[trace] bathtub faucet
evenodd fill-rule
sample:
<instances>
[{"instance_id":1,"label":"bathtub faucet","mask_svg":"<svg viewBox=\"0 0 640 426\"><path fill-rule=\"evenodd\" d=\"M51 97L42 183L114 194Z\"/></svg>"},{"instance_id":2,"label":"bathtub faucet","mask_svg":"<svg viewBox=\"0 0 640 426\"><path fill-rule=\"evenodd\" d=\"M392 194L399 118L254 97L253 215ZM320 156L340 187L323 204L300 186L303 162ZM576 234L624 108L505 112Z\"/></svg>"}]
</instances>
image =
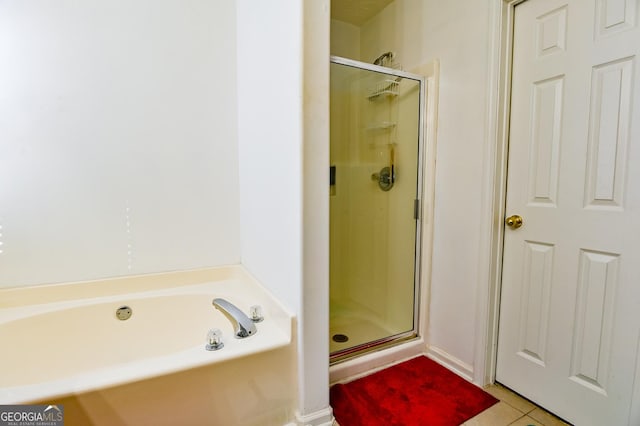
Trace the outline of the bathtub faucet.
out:
<instances>
[{"instance_id":1,"label":"bathtub faucet","mask_svg":"<svg viewBox=\"0 0 640 426\"><path fill-rule=\"evenodd\" d=\"M236 338L246 338L256 333L257 329L253 321L238 308L233 304L222 298L215 298L212 303L214 307L222 312L232 323L234 327L234 334Z\"/></svg>"}]
</instances>

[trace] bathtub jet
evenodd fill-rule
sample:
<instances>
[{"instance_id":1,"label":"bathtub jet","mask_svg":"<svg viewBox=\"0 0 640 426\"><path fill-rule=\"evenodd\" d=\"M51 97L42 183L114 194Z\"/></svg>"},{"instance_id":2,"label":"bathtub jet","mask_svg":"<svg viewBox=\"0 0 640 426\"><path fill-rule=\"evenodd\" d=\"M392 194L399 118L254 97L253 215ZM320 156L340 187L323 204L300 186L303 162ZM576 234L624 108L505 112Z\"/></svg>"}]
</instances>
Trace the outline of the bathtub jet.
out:
<instances>
[{"instance_id":1,"label":"bathtub jet","mask_svg":"<svg viewBox=\"0 0 640 426\"><path fill-rule=\"evenodd\" d=\"M214 307L222 312L231 322L234 328L234 336L239 339L248 337L253 335L258 331L253 321L237 307L233 304L222 298L215 298L212 303Z\"/></svg>"}]
</instances>

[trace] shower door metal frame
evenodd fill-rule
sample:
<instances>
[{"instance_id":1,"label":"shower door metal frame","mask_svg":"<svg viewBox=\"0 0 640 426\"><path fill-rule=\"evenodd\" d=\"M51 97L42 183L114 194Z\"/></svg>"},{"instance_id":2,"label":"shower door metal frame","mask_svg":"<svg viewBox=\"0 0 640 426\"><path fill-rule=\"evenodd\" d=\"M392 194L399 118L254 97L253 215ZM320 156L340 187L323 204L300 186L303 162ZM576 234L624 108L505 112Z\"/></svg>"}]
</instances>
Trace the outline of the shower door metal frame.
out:
<instances>
[{"instance_id":1,"label":"shower door metal frame","mask_svg":"<svg viewBox=\"0 0 640 426\"><path fill-rule=\"evenodd\" d=\"M419 338L420 300L421 267L422 261L421 254L422 232L423 202L423 186L425 157L426 97L426 77L408 72L332 55L329 59L331 63L417 81L419 85L419 107L417 165L417 177L416 198L417 204L415 221L416 221L414 247L414 287L413 326L412 330L341 350L330 354L330 365L352 359L357 356Z\"/></svg>"}]
</instances>

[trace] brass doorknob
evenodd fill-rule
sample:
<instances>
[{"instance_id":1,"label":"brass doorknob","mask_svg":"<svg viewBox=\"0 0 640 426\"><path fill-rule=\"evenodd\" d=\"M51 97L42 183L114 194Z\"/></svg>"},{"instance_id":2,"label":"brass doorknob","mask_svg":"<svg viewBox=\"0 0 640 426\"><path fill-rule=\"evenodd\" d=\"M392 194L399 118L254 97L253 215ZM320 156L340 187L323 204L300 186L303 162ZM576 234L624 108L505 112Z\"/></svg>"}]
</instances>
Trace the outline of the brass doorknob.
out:
<instances>
[{"instance_id":1,"label":"brass doorknob","mask_svg":"<svg viewBox=\"0 0 640 426\"><path fill-rule=\"evenodd\" d=\"M523 219L521 216L517 215L513 215L505 219L505 221L506 225L513 229L517 229L523 225Z\"/></svg>"}]
</instances>

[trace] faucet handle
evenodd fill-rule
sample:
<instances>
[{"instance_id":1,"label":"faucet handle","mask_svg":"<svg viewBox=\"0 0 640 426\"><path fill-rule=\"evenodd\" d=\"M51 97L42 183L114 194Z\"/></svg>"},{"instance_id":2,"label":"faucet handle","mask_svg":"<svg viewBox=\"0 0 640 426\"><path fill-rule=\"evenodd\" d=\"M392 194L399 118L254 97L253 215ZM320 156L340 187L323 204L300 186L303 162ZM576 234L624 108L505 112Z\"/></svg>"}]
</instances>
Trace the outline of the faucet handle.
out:
<instances>
[{"instance_id":1,"label":"faucet handle","mask_svg":"<svg viewBox=\"0 0 640 426\"><path fill-rule=\"evenodd\" d=\"M254 305L250 307L250 318L254 323L261 322L265 319L264 318L262 311L262 307L259 305Z\"/></svg>"},{"instance_id":2,"label":"faucet handle","mask_svg":"<svg viewBox=\"0 0 640 426\"><path fill-rule=\"evenodd\" d=\"M205 345L205 349L211 351L215 351L223 348L224 344L222 341L222 332L219 328L209 330L207 334L207 344Z\"/></svg>"}]
</instances>

